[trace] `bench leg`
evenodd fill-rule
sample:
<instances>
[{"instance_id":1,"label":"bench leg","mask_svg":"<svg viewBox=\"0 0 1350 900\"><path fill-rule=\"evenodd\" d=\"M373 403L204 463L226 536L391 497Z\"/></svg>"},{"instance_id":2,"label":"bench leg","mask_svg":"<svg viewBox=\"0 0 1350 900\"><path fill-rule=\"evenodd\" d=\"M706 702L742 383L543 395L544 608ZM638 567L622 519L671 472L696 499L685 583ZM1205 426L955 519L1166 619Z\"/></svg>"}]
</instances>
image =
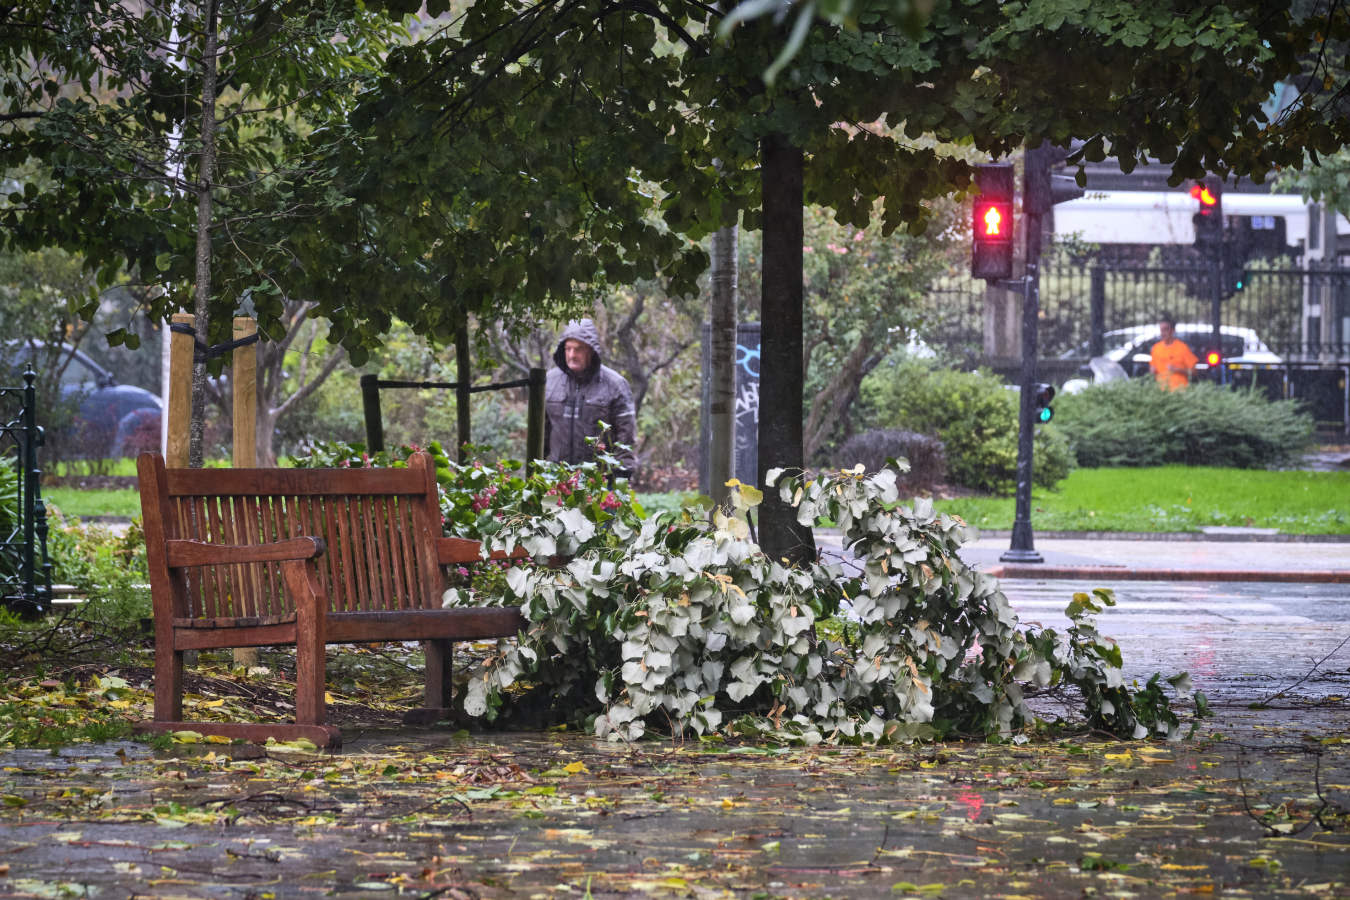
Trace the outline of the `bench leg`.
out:
<instances>
[{"instance_id":1,"label":"bench leg","mask_svg":"<svg viewBox=\"0 0 1350 900\"><path fill-rule=\"evenodd\" d=\"M424 707L406 712L403 718L404 724L430 724L448 718L452 715L451 703L453 698L453 642L448 640L424 641L425 669L425 688Z\"/></svg>"},{"instance_id":2,"label":"bench leg","mask_svg":"<svg viewBox=\"0 0 1350 900\"><path fill-rule=\"evenodd\" d=\"M184 652L171 649L172 641L171 636L166 643L157 642L155 657L154 703L154 716L157 721L174 721L182 719L182 701L184 662Z\"/></svg>"},{"instance_id":3,"label":"bench leg","mask_svg":"<svg viewBox=\"0 0 1350 900\"><path fill-rule=\"evenodd\" d=\"M296 724L301 725L324 725L326 717L325 690L326 662L325 658L327 597L304 562L287 560L282 565L286 588L296 600Z\"/></svg>"}]
</instances>

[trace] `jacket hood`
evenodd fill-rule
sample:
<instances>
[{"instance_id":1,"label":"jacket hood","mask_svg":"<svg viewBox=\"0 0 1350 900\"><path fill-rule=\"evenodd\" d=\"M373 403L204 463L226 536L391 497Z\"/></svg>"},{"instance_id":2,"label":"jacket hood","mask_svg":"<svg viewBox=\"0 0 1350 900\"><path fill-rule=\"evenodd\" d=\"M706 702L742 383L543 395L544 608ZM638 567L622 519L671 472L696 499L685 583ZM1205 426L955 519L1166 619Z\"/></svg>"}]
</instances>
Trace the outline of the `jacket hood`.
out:
<instances>
[{"instance_id":1,"label":"jacket hood","mask_svg":"<svg viewBox=\"0 0 1350 900\"><path fill-rule=\"evenodd\" d=\"M579 376L582 380L592 378L599 370L602 364L602 357L598 333L592 320L587 318L569 322L561 334L553 356L556 366L565 373L572 374L566 365L564 347L566 340L578 340L589 346L592 352L591 366Z\"/></svg>"}]
</instances>

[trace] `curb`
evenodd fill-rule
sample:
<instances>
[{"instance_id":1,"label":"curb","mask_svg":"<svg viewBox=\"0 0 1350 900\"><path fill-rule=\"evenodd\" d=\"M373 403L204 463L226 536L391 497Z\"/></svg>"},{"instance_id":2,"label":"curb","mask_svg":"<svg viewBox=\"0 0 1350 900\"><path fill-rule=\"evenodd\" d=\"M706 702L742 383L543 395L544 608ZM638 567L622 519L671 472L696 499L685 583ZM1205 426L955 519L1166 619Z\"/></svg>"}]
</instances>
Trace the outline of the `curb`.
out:
<instances>
[{"instance_id":1,"label":"curb","mask_svg":"<svg viewBox=\"0 0 1350 900\"><path fill-rule=\"evenodd\" d=\"M1339 584L1350 584L1350 570L1317 570L1299 571L1277 570L1220 570L1141 568L1106 566L1076 566L1029 564L1006 564L978 570L983 574L1003 579L1053 580L1156 581L1257 582Z\"/></svg>"}]
</instances>

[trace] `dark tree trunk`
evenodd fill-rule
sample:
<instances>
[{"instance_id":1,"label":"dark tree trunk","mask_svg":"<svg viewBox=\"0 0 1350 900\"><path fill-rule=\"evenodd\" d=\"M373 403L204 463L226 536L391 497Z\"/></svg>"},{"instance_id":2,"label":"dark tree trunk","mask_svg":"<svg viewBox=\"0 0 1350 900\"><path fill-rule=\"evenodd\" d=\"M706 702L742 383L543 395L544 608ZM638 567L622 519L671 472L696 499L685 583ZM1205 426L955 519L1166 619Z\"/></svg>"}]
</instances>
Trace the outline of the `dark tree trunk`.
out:
<instances>
[{"instance_id":1,"label":"dark tree trunk","mask_svg":"<svg viewBox=\"0 0 1350 900\"><path fill-rule=\"evenodd\" d=\"M204 24L205 39L202 58L203 68L200 171L197 186L197 227L195 264L194 327L196 341L208 342L208 305L212 290L211 279L212 252L211 237L211 223L213 215L213 191L216 166L216 116L218 25L217 0L207 0ZM204 461L204 425L207 375L205 361L194 354L191 379L191 397L189 427L189 467L201 468Z\"/></svg>"},{"instance_id":2,"label":"dark tree trunk","mask_svg":"<svg viewBox=\"0 0 1350 900\"><path fill-rule=\"evenodd\" d=\"M763 487L768 469L800 470L803 465L803 178L804 160L802 151L777 134L764 139L761 144L762 214L761 376L758 433L758 481ZM778 489L766 489L760 516L759 544L770 557L800 564L815 559L816 552L812 530L797 523L794 509L779 499Z\"/></svg>"},{"instance_id":3,"label":"dark tree trunk","mask_svg":"<svg viewBox=\"0 0 1350 900\"><path fill-rule=\"evenodd\" d=\"M708 467L710 494L718 504L725 505L729 500L729 489L725 483L734 475L735 411L736 304L738 267L737 248L737 224L732 224L719 229L713 236L712 255L710 317L710 439Z\"/></svg>"}]
</instances>

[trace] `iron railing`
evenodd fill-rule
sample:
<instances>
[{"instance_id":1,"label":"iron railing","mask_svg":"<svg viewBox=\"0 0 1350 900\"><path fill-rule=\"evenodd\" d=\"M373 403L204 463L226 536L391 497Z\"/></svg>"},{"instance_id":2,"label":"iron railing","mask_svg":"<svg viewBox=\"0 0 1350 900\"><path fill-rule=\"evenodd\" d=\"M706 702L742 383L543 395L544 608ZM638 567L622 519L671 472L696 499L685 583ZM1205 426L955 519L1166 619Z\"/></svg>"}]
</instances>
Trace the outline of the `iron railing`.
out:
<instances>
[{"instance_id":1,"label":"iron railing","mask_svg":"<svg viewBox=\"0 0 1350 900\"><path fill-rule=\"evenodd\" d=\"M1211 266L1122 264L1106 260L1058 260L1043 265L1040 286L1039 350L1042 358L1089 358L1103 334L1135 326L1153 324L1164 310L1180 322L1212 324L1212 279L1220 277L1221 325L1250 328L1283 361L1304 366L1322 364L1334 367L1350 363L1350 269L1331 266L1296 267L1286 259L1258 260L1220 276ZM933 285L929 339L965 356L980 344L984 312L984 283L957 276Z\"/></svg>"},{"instance_id":2,"label":"iron railing","mask_svg":"<svg viewBox=\"0 0 1350 900\"><path fill-rule=\"evenodd\" d=\"M50 609L52 594L52 567L47 550L47 526L45 508L41 498L38 450L42 442L42 433L36 422L36 375L29 366L23 374L24 387L0 387L0 601L10 610L24 616L40 615Z\"/></svg>"}]
</instances>

